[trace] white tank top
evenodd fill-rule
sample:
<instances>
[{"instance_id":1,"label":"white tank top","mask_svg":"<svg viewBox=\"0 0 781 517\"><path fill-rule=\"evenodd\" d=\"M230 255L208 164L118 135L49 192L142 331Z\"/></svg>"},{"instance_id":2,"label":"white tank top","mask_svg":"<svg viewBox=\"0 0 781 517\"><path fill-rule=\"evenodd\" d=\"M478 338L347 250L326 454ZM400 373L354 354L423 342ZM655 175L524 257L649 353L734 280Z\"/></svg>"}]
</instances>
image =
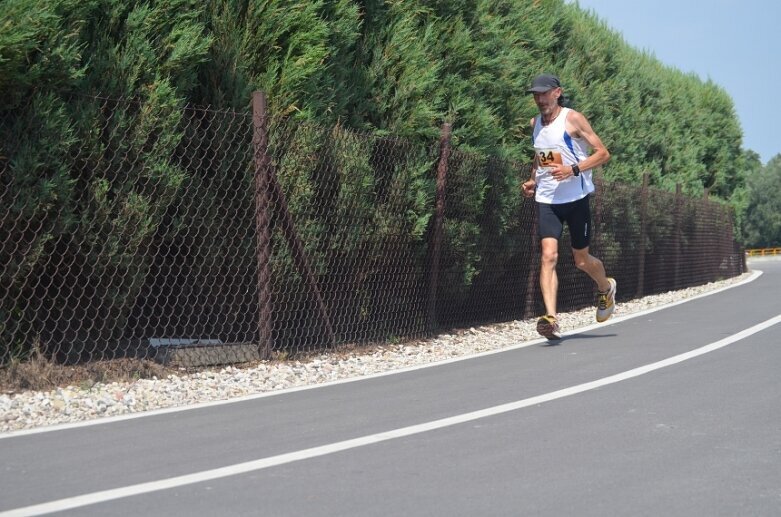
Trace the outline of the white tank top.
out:
<instances>
[{"instance_id":1,"label":"white tank top","mask_svg":"<svg viewBox=\"0 0 781 517\"><path fill-rule=\"evenodd\" d=\"M563 107L553 122L546 126L541 125L541 116L536 116L532 137L532 141L538 161L535 178L536 182L536 188L535 201L550 204L558 204L576 201L585 197L594 191L594 187L591 170L582 170L578 177L573 176L559 182L551 176L549 165L556 163L566 165L574 165L588 157L588 143L583 139L572 138L566 131L565 122L567 116L571 110Z\"/></svg>"}]
</instances>

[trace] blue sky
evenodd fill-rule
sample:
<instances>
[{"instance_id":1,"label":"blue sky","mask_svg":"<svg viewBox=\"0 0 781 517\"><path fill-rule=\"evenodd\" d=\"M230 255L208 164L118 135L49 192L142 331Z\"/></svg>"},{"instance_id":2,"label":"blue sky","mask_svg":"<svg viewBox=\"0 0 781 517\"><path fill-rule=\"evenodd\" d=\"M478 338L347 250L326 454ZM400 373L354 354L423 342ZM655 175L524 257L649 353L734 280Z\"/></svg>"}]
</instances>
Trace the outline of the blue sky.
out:
<instances>
[{"instance_id":1,"label":"blue sky","mask_svg":"<svg viewBox=\"0 0 781 517\"><path fill-rule=\"evenodd\" d=\"M759 154L763 163L781 152L781 133L774 122L781 120L781 30L781 0L578 0L579 7L592 11L616 31L621 33L627 43L635 48L647 50L663 63L685 72L694 72L704 80L710 79L722 87L732 97L743 131L743 148L753 150Z\"/></svg>"}]
</instances>

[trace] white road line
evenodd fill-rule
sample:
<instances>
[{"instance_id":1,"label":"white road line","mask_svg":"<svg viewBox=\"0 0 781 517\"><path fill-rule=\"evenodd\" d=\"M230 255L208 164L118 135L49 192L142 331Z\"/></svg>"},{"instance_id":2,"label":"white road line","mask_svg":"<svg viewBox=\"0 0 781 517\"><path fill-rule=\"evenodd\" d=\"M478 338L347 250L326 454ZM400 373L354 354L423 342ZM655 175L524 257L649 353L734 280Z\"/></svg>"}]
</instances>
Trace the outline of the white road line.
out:
<instances>
[{"instance_id":1,"label":"white road line","mask_svg":"<svg viewBox=\"0 0 781 517\"><path fill-rule=\"evenodd\" d=\"M253 394L222 400L204 402L181 406L177 406L90 420L41 427L0 434L0 439L72 429L89 426L109 424L115 422L216 406L282 395L295 392L321 388L418 370L505 352L539 344L548 341L544 339L534 339L520 344L428 363L355 377L345 378L327 382ZM615 316L606 322L582 327L563 333L564 336L574 335L615 324L725 291L753 281L762 276L762 271L754 270L747 278L739 282L668 304L621 316Z\"/></svg>"},{"instance_id":2,"label":"white road line","mask_svg":"<svg viewBox=\"0 0 781 517\"><path fill-rule=\"evenodd\" d=\"M525 399L459 415L334 443L181 476L91 493L1 512L0 517L41 515L52 512L67 510L118 499L246 473L317 457L398 438L405 437L493 416L517 410L577 394L636 377L709 353L746 338L781 322L781 314L766 321L703 347L600 379Z\"/></svg>"}]
</instances>

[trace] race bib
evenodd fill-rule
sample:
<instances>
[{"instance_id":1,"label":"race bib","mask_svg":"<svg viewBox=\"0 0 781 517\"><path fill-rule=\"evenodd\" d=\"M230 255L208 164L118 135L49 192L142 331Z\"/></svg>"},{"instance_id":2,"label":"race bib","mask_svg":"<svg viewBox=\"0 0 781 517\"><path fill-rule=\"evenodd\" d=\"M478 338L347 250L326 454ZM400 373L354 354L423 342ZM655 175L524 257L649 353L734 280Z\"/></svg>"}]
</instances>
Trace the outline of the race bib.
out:
<instances>
[{"instance_id":1,"label":"race bib","mask_svg":"<svg viewBox=\"0 0 781 517\"><path fill-rule=\"evenodd\" d=\"M554 149L541 149L536 151L536 153L540 167L549 167L554 164L563 165L561 154L560 152Z\"/></svg>"}]
</instances>

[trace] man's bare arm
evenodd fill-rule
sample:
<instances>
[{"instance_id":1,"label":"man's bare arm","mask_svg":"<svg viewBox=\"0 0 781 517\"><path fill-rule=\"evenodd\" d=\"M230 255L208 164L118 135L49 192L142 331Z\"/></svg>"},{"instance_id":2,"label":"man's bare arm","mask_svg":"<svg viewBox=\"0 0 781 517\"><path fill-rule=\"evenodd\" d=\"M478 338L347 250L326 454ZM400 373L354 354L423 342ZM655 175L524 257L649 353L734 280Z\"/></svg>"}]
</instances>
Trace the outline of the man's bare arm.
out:
<instances>
[{"instance_id":1,"label":"man's bare arm","mask_svg":"<svg viewBox=\"0 0 781 517\"><path fill-rule=\"evenodd\" d=\"M593 150L593 153L587 158L578 164L581 170L586 170L594 168L609 162L610 156L609 152L586 118L580 113L575 111L571 111L567 119L567 123L575 129L573 136L585 139Z\"/></svg>"}]
</instances>

